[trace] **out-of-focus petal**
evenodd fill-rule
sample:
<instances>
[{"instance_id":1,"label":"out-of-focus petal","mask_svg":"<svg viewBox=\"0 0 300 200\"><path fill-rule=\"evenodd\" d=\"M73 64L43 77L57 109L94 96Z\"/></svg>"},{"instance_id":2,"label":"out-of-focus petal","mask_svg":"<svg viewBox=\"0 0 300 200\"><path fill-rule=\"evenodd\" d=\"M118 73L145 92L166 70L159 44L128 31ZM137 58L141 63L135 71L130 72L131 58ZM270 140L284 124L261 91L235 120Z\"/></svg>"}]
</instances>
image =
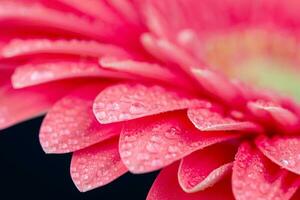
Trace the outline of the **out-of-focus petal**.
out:
<instances>
[{"instance_id":1,"label":"out-of-focus petal","mask_svg":"<svg viewBox=\"0 0 300 200\"><path fill-rule=\"evenodd\" d=\"M39 137L40 137L40 142L43 148L46 153L63 153L72 152L94 144L119 134L121 130L121 124L102 125L97 121L93 114L92 109L93 100L98 93L103 87L103 85L99 84L97 85L91 85L84 88L80 88L57 102L51 109L46 116L42 124Z\"/></svg>"},{"instance_id":2,"label":"out-of-focus petal","mask_svg":"<svg viewBox=\"0 0 300 200\"><path fill-rule=\"evenodd\" d=\"M299 118L291 111L281 106L276 104L276 103L265 101L259 100L261 101L250 102L249 101L247 105L251 113L257 118L265 122L270 122L271 119L272 121L271 122L275 122L282 127L288 129L296 126L299 125Z\"/></svg>"},{"instance_id":3,"label":"out-of-focus petal","mask_svg":"<svg viewBox=\"0 0 300 200\"><path fill-rule=\"evenodd\" d=\"M199 191L204 190L209 187L211 187L231 171L232 166L232 162L234 158L235 150L235 146L228 144L218 144L210 146L195 152L183 158L181 161L178 172L178 180L181 187L185 192L192 193Z\"/></svg>"},{"instance_id":4,"label":"out-of-focus petal","mask_svg":"<svg viewBox=\"0 0 300 200\"><path fill-rule=\"evenodd\" d=\"M238 107L242 101L242 97L239 93L237 89L230 81L229 79L219 74L208 69L203 69L195 68L191 70L203 88L209 93L214 96L216 96L224 101L229 104L233 102L235 102L237 108Z\"/></svg>"},{"instance_id":5,"label":"out-of-focus petal","mask_svg":"<svg viewBox=\"0 0 300 200\"><path fill-rule=\"evenodd\" d=\"M181 85L186 83L187 82L179 77L181 76L176 76L172 71L157 64L153 64L148 62L144 62L126 59L118 59L107 57L100 59L100 65L105 68L123 72L127 72L127 73L143 77L143 78L147 78L164 81L164 82L168 82L172 84Z\"/></svg>"},{"instance_id":6,"label":"out-of-focus petal","mask_svg":"<svg viewBox=\"0 0 300 200\"><path fill-rule=\"evenodd\" d=\"M195 151L211 145L217 143L242 136L236 133L224 132L201 132L193 127L185 115L185 112L171 112L169 113L161 114L130 121L125 123L120 136L120 154L123 161L130 171L134 173L142 173L156 170L165 166Z\"/></svg>"},{"instance_id":7,"label":"out-of-focus petal","mask_svg":"<svg viewBox=\"0 0 300 200\"><path fill-rule=\"evenodd\" d=\"M184 109L188 107L192 107L196 105L203 106L209 106L209 103L196 100L189 99L184 96L179 94L172 91L169 91L159 86L152 86L122 84L118 85L112 86L104 90L99 94L95 100L93 108L95 115L99 122L104 124L109 123L129 120L147 116L165 112Z\"/></svg>"},{"instance_id":8,"label":"out-of-focus petal","mask_svg":"<svg viewBox=\"0 0 300 200\"><path fill-rule=\"evenodd\" d=\"M215 185L211 188L201 191L194 193L187 193L182 190L178 183L177 176L176 177L178 167L178 163L175 163L163 169L158 176L152 186L147 196L147 200L205 200L234 200L233 195L230 186L230 181L227 179Z\"/></svg>"},{"instance_id":9,"label":"out-of-focus petal","mask_svg":"<svg viewBox=\"0 0 300 200\"><path fill-rule=\"evenodd\" d=\"M122 175L127 172L127 170L120 158L118 150L118 138L114 138L81 150L74 152L72 158L70 170L72 178L77 188L82 192L84 192L107 184L111 182Z\"/></svg>"},{"instance_id":10,"label":"out-of-focus petal","mask_svg":"<svg viewBox=\"0 0 300 200\"><path fill-rule=\"evenodd\" d=\"M88 37L95 39L102 39L107 38L111 34L111 30L106 26L102 23L98 22L97 23L93 23L82 17L79 17L71 13L66 14L66 13L46 7L40 4L23 4L19 2L10 1L3 1L0 5L0 24L4 23L4 25L7 21L12 22L10 25L14 24L18 24L22 26L33 27L52 29L65 32L82 35Z\"/></svg>"},{"instance_id":11,"label":"out-of-focus petal","mask_svg":"<svg viewBox=\"0 0 300 200\"><path fill-rule=\"evenodd\" d=\"M25 89L15 90L8 84L1 87L0 92L0 129L6 128L29 118L35 117L44 113L58 100L71 91L75 88L79 86L85 82L78 80L71 83L67 81L63 82L59 82L42 85L31 87Z\"/></svg>"},{"instance_id":12,"label":"out-of-focus petal","mask_svg":"<svg viewBox=\"0 0 300 200\"><path fill-rule=\"evenodd\" d=\"M298 136L290 136L292 137L285 136L281 136L283 137L276 136L272 138L269 138L265 136L260 136L256 141L257 146L265 156L266 156L281 167L286 169L299 175L300 175L300 137Z\"/></svg>"},{"instance_id":13,"label":"out-of-focus petal","mask_svg":"<svg viewBox=\"0 0 300 200\"><path fill-rule=\"evenodd\" d=\"M237 200L261 199L268 200L278 199L287 200L293 195L296 191L298 187L295 182L297 177L296 175L290 174L285 170L281 169L275 165L270 161L259 151L247 143L243 143L240 147L237 154L234 162L233 171L232 182L233 192Z\"/></svg>"},{"instance_id":14,"label":"out-of-focus petal","mask_svg":"<svg viewBox=\"0 0 300 200\"><path fill-rule=\"evenodd\" d=\"M120 57L128 57L128 55L125 51L118 47L113 45L105 44L94 41L76 40L56 40L42 39L38 39L24 40L16 39L11 41L1 49L0 55L5 58L38 54L67 54L83 56L95 57L106 56L106 55Z\"/></svg>"}]
</instances>

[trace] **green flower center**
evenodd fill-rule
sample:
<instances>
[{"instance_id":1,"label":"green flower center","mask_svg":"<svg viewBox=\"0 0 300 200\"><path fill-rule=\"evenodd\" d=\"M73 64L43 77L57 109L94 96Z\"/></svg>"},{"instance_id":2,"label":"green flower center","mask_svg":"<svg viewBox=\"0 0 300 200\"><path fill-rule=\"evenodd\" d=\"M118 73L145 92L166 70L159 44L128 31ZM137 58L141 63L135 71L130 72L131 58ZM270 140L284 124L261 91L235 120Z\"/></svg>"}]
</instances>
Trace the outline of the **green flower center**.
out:
<instances>
[{"instance_id":1,"label":"green flower center","mask_svg":"<svg viewBox=\"0 0 300 200\"><path fill-rule=\"evenodd\" d=\"M212 37L208 41L205 46L205 55L209 64L220 69L227 75L230 77L239 79L262 88L275 90L284 94L292 96L300 102L300 48L293 36L281 32L254 30L247 31L236 31L228 34L224 34Z\"/></svg>"}]
</instances>

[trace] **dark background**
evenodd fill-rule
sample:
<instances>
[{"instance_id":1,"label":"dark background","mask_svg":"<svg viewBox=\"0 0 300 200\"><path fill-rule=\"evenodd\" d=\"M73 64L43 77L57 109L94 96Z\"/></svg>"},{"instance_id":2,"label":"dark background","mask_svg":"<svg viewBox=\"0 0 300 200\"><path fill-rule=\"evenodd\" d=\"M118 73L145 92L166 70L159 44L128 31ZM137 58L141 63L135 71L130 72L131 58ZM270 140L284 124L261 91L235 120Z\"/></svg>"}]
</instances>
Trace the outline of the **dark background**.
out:
<instances>
[{"instance_id":1,"label":"dark background","mask_svg":"<svg viewBox=\"0 0 300 200\"><path fill-rule=\"evenodd\" d=\"M73 200L82 199L86 200L93 199L102 200L121 199L141 200L145 199L148 191L158 172L141 175L133 175L128 173L107 186L101 187L85 193L80 193L73 183L69 174L69 169L71 154L57 155L46 155L40 146L38 139L38 133L42 118L37 118L15 126L5 130L0 131L0 200L13 199L41 199L46 200L61 199L65 198Z\"/></svg>"}]
</instances>

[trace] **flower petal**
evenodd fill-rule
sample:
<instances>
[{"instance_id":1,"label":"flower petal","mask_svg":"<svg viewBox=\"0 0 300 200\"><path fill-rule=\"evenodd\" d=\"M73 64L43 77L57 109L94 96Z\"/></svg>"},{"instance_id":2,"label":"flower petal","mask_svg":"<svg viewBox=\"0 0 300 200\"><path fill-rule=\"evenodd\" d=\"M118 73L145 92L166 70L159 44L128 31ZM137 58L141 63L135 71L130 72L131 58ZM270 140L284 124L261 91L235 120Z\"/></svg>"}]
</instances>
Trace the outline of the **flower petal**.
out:
<instances>
[{"instance_id":1,"label":"flower petal","mask_svg":"<svg viewBox=\"0 0 300 200\"><path fill-rule=\"evenodd\" d=\"M300 186L297 191L292 197L290 200L299 200L300 198Z\"/></svg>"},{"instance_id":2,"label":"flower petal","mask_svg":"<svg viewBox=\"0 0 300 200\"><path fill-rule=\"evenodd\" d=\"M77 188L82 192L88 191L101 186L106 185L127 172L127 169L121 161L118 150L118 138L113 138L113 139L105 141L82 150L74 152L72 158L70 172L71 172L71 176Z\"/></svg>"},{"instance_id":3,"label":"flower petal","mask_svg":"<svg viewBox=\"0 0 300 200\"><path fill-rule=\"evenodd\" d=\"M45 118L42 124L39 137L40 137L40 142L45 152L50 153L63 153L72 152L94 144L119 134L121 129L121 124L105 125L101 125L94 116L92 110L93 99L103 87L103 85L91 85L84 88L81 88L65 97L56 103L48 113Z\"/></svg>"},{"instance_id":4,"label":"flower petal","mask_svg":"<svg viewBox=\"0 0 300 200\"><path fill-rule=\"evenodd\" d=\"M170 111L184 109L188 107L192 107L199 104L205 106L209 106L208 102L203 102L196 100L191 100L174 92L167 90L159 86L154 86L150 87L142 85L137 85L122 84L110 87L104 90L99 94L95 100L93 108L95 115L99 122L104 124L134 119L147 116L165 112Z\"/></svg>"},{"instance_id":5,"label":"flower petal","mask_svg":"<svg viewBox=\"0 0 300 200\"><path fill-rule=\"evenodd\" d=\"M178 163L176 163L163 169L158 176L152 186L147 196L147 200L203 200L232 200L233 196L231 190L230 182L228 179L221 182L217 184L213 187L199 192L190 194L183 191L180 187L176 178L177 169L178 167Z\"/></svg>"},{"instance_id":6,"label":"flower petal","mask_svg":"<svg viewBox=\"0 0 300 200\"><path fill-rule=\"evenodd\" d=\"M192 71L194 75L197 79L203 88L211 94L220 98L227 103L230 103L235 102L235 106L237 107L242 101L242 97L239 93L236 87L230 81L230 80L220 74L218 74L210 70L206 69L193 68Z\"/></svg>"},{"instance_id":7,"label":"flower petal","mask_svg":"<svg viewBox=\"0 0 300 200\"><path fill-rule=\"evenodd\" d=\"M204 108L191 108L189 109L188 110L188 116L191 121L195 126L198 129L202 131L257 131L255 132L260 131L260 130L259 126L251 122L247 121L238 121L228 117L224 117L218 113Z\"/></svg>"},{"instance_id":8,"label":"flower petal","mask_svg":"<svg viewBox=\"0 0 300 200\"><path fill-rule=\"evenodd\" d=\"M82 12L83 13L88 14L106 22L113 23L119 22L120 20L116 13L107 5L105 1L101 0L90 0L88 4L84 3L86 2L75 0L57 0L60 2L64 4Z\"/></svg>"},{"instance_id":9,"label":"flower petal","mask_svg":"<svg viewBox=\"0 0 300 200\"><path fill-rule=\"evenodd\" d=\"M249 102L248 105L247 105L252 114L256 117L262 119L260 120L268 121L272 120L277 123L283 127L288 127L286 128L293 127L299 125L299 120L298 118L294 113L287 109L282 107L282 106L276 104L276 103L265 101L259 100L261 101Z\"/></svg>"},{"instance_id":10,"label":"flower petal","mask_svg":"<svg viewBox=\"0 0 300 200\"><path fill-rule=\"evenodd\" d=\"M300 138L299 136L289 137L274 137L270 139L270 138L264 136L260 136L256 141L256 144L263 154L281 167L286 169L299 175L300 175Z\"/></svg>"},{"instance_id":11,"label":"flower petal","mask_svg":"<svg viewBox=\"0 0 300 200\"><path fill-rule=\"evenodd\" d=\"M288 172L279 168L266 158L256 149L249 144L244 142L240 147L236 156L233 168L233 174L232 178L233 192L237 200L260 199L268 200L277 199L288 200L293 194L297 189L294 179L298 177L292 174L288 174Z\"/></svg>"},{"instance_id":12,"label":"flower petal","mask_svg":"<svg viewBox=\"0 0 300 200\"><path fill-rule=\"evenodd\" d=\"M233 145L227 144L216 144L193 153L183 158L181 161L178 172L178 180L181 187L185 192L192 193L203 190L214 185L217 182L230 172L232 167L232 162L234 158L235 148Z\"/></svg>"},{"instance_id":13,"label":"flower petal","mask_svg":"<svg viewBox=\"0 0 300 200\"><path fill-rule=\"evenodd\" d=\"M118 71L125 72L146 78L148 78L165 81L172 83L181 84L185 81L183 80L182 80L169 70L157 64L153 64L146 62L137 61L126 59L128 60L124 60L107 57L105 57L100 59L100 64L101 66L106 68L111 69Z\"/></svg>"},{"instance_id":14,"label":"flower petal","mask_svg":"<svg viewBox=\"0 0 300 200\"><path fill-rule=\"evenodd\" d=\"M62 82L50 83L46 85L41 85L18 90L14 90L10 84L2 86L0 89L0 129L3 129L27 119L40 115L47 111L57 100L61 98L66 94L84 82L80 81L74 81L71 83L66 81Z\"/></svg>"},{"instance_id":15,"label":"flower petal","mask_svg":"<svg viewBox=\"0 0 300 200\"><path fill-rule=\"evenodd\" d=\"M103 69L101 69L99 65L95 63L70 61L62 61L58 62L50 62L39 64L29 64L17 67L12 77L12 83L15 88L21 88L48 82L52 81L56 81L62 79L74 78L87 77L102 77L125 78L130 78L130 76L118 72L114 72Z\"/></svg>"},{"instance_id":16,"label":"flower petal","mask_svg":"<svg viewBox=\"0 0 300 200\"><path fill-rule=\"evenodd\" d=\"M185 115L185 112L172 112L139 119L138 120L130 121L125 123L121 133L119 144L121 158L130 171L134 173L143 173L159 169L177 160L178 160L194 151L211 145L217 143L234 138L240 137L240 135L235 133L234 134L227 132L201 132L194 128Z\"/></svg>"},{"instance_id":17,"label":"flower petal","mask_svg":"<svg viewBox=\"0 0 300 200\"><path fill-rule=\"evenodd\" d=\"M95 41L73 40L60 40L38 39L22 40L18 39L14 39L2 48L0 54L3 57L8 58L12 57L29 55L38 54L69 54L74 55L96 57L109 55L111 56L124 57L128 57L126 52L120 48L116 46L112 45L99 43Z\"/></svg>"},{"instance_id":18,"label":"flower petal","mask_svg":"<svg viewBox=\"0 0 300 200\"><path fill-rule=\"evenodd\" d=\"M25 4L19 2L9 1L3 1L0 5L0 23L7 22L5 21L16 22L17 24L21 24L21 27L36 27L49 29L53 29L57 32L58 30L61 31L84 36L92 38L99 39L107 38L110 33L109 27L105 26L101 22L92 23L86 19L78 16L71 13L66 14L66 13L46 7L40 4Z\"/></svg>"}]
</instances>

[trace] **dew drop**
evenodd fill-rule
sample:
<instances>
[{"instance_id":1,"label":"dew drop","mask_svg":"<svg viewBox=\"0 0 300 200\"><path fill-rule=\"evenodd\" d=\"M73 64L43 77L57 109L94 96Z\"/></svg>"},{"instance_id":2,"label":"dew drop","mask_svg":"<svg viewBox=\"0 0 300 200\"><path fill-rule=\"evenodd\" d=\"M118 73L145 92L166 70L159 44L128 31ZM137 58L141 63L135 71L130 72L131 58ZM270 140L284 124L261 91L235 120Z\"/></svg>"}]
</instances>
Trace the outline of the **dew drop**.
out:
<instances>
[{"instance_id":1,"label":"dew drop","mask_svg":"<svg viewBox=\"0 0 300 200\"><path fill-rule=\"evenodd\" d=\"M286 166L290 164L288 160L284 159L283 158L280 162L284 165Z\"/></svg>"},{"instance_id":2,"label":"dew drop","mask_svg":"<svg viewBox=\"0 0 300 200\"><path fill-rule=\"evenodd\" d=\"M169 145L168 150L170 153L175 153L179 151L179 148L176 146L170 146Z\"/></svg>"},{"instance_id":3,"label":"dew drop","mask_svg":"<svg viewBox=\"0 0 300 200\"><path fill-rule=\"evenodd\" d=\"M169 129L165 132L165 136L170 139L177 139L178 137L178 133L180 130L175 127L173 127Z\"/></svg>"},{"instance_id":4,"label":"dew drop","mask_svg":"<svg viewBox=\"0 0 300 200\"><path fill-rule=\"evenodd\" d=\"M97 112L96 115L97 118L100 119L105 119L106 117L106 113L103 111L99 112Z\"/></svg>"},{"instance_id":5,"label":"dew drop","mask_svg":"<svg viewBox=\"0 0 300 200\"><path fill-rule=\"evenodd\" d=\"M137 156L137 160L149 160L150 157L149 154L145 153L139 153Z\"/></svg>"},{"instance_id":6,"label":"dew drop","mask_svg":"<svg viewBox=\"0 0 300 200\"><path fill-rule=\"evenodd\" d=\"M136 114L142 114L146 112L147 112L146 108L143 104L138 102L134 102L130 107L129 111L131 112L129 113Z\"/></svg>"},{"instance_id":7,"label":"dew drop","mask_svg":"<svg viewBox=\"0 0 300 200\"><path fill-rule=\"evenodd\" d=\"M159 144L151 142L148 142L147 146L146 147L147 151L149 151L151 153L155 153L159 152L159 147L160 149Z\"/></svg>"},{"instance_id":8,"label":"dew drop","mask_svg":"<svg viewBox=\"0 0 300 200\"><path fill-rule=\"evenodd\" d=\"M151 161L151 166L156 167L157 166L161 166L163 163L161 160L157 159Z\"/></svg>"}]
</instances>

